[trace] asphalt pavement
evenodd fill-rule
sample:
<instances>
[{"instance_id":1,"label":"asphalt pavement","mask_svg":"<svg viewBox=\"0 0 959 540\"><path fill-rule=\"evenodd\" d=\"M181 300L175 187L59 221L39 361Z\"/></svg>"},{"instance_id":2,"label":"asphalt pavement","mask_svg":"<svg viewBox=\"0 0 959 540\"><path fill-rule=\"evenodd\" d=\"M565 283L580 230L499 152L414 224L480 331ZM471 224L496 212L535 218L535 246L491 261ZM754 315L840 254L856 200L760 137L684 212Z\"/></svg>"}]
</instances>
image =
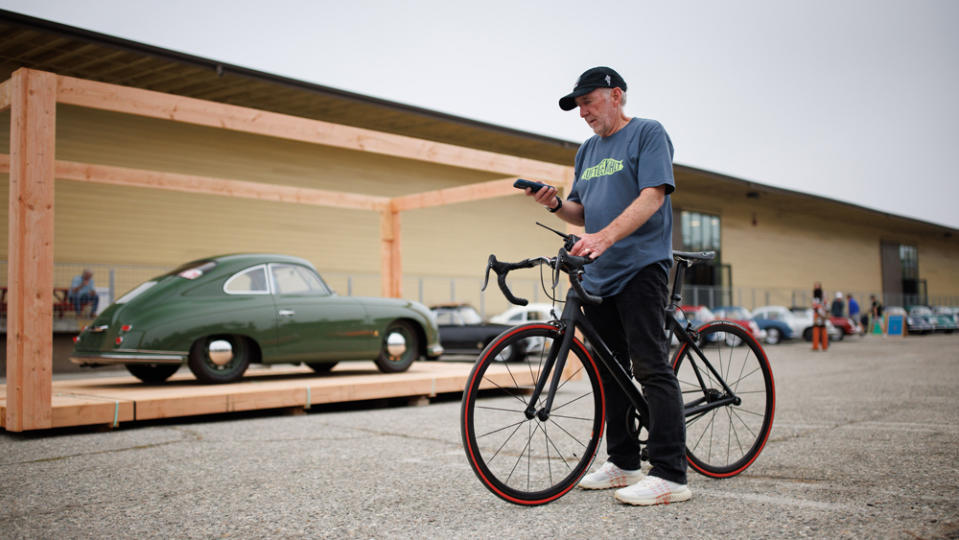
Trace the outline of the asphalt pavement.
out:
<instances>
[{"instance_id":1,"label":"asphalt pavement","mask_svg":"<svg viewBox=\"0 0 959 540\"><path fill-rule=\"evenodd\" d=\"M594 538L615 537L686 538L959 538L959 334L900 338L869 336L833 343L828 352L811 352L806 342L768 346L778 399L771 439L754 465L740 476L719 481L690 473L691 502L642 509L616 503L611 492L574 491L550 505L528 508L506 503L485 490L474 476L463 453L458 421L459 395L442 396L419 408L391 400L314 408L307 414L256 413L139 423L109 431L80 429L24 434L0 432L0 538Z\"/></svg>"}]
</instances>

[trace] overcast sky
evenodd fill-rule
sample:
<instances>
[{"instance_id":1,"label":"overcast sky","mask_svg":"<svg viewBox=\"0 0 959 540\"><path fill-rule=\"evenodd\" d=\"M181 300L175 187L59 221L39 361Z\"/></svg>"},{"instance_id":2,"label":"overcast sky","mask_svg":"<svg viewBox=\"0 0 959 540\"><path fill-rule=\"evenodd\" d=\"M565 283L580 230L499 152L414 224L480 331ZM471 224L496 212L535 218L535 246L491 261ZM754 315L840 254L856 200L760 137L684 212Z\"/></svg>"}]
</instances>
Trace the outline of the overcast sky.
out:
<instances>
[{"instance_id":1,"label":"overcast sky","mask_svg":"<svg viewBox=\"0 0 959 540\"><path fill-rule=\"evenodd\" d=\"M370 1L128 0L0 0L1 8L165 48L441 112L577 142L593 134L575 112L563 113L556 103L584 69L601 64L616 68L629 84L627 113L662 121L675 144L675 162L766 184L819 195L959 229L959 169L953 159L959 148L959 0L807 0L547 1L487 0L468 2L445 0Z\"/></svg>"}]
</instances>

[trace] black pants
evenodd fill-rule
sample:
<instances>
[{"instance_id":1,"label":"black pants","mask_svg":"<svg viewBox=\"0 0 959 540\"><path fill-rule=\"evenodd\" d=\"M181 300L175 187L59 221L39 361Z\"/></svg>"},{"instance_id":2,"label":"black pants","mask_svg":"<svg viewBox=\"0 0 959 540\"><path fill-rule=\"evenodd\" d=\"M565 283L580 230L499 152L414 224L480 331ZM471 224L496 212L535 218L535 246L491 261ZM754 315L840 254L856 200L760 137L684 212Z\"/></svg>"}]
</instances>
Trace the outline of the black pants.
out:
<instances>
[{"instance_id":1,"label":"black pants","mask_svg":"<svg viewBox=\"0 0 959 540\"><path fill-rule=\"evenodd\" d=\"M649 474L678 483L686 484L685 426L681 391L676 377L668 360L668 346L664 329L664 312L668 291L668 273L657 263L642 269L619 294L604 298L602 304L585 306L585 315L615 355L617 361L639 381L650 410L648 442L647 449L652 468ZM605 392L607 427L607 449L609 460L622 469L636 470L640 468L639 444L635 436L630 436L626 420L631 405L626 395L605 370L601 369Z\"/></svg>"}]
</instances>

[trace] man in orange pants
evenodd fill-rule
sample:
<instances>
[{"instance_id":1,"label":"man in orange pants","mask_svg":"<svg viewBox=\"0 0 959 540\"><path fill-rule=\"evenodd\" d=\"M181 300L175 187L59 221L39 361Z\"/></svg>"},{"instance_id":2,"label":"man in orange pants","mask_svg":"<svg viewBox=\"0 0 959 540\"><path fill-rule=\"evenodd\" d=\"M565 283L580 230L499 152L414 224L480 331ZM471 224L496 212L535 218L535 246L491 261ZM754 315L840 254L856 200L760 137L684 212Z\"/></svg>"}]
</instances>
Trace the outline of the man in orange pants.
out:
<instances>
[{"instance_id":1,"label":"man in orange pants","mask_svg":"<svg viewBox=\"0 0 959 540\"><path fill-rule=\"evenodd\" d=\"M813 343L812 350L819 350L821 345L823 351L828 350L828 332L826 327L827 315L827 309L822 292L821 283L817 282L814 285L812 310L813 308L813 331L812 338Z\"/></svg>"}]
</instances>

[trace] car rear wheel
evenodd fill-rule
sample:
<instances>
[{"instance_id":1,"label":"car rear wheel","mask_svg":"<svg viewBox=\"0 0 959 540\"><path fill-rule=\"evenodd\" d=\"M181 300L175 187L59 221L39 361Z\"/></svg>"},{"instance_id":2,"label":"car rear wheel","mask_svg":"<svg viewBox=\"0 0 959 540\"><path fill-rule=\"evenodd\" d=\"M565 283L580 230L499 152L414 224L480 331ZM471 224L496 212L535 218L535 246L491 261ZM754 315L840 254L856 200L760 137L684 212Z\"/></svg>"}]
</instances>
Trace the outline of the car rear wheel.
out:
<instances>
[{"instance_id":1,"label":"car rear wheel","mask_svg":"<svg viewBox=\"0 0 959 540\"><path fill-rule=\"evenodd\" d=\"M766 343L769 344L778 344L781 340L781 334L780 330L776 328L771 327L767 328Z\"/></svg>"},{"instance_id":2,"label":"car rear wheel","mask_svg":"<svg viewBox=\"0 0 959 540\"><path fill-rule=\"evenodd\" d=\"M241 378L250 364L251 352L251 347L245 338L231 335L224 336L210 336L197 340L191 348L188 364L190 369L200 382L215 384L231 382Z\"/></svg>"},{"instance_id":3,"label":"car rear wheel","mask_svg":"<svg viewBox=\"0 0 959 540\"><path fill-rule=\"evenodd\" d=\"M390 323L383 335L380 353L375 362L380 371L386 373L394 373L406 371L419 355L419 348L418 335L412 324L405 321L395 321Z\"/></svg>"},{"instance_id":4,"label":"car rear wheel","mask_svg":"<svg viewBox=\"0 0 959 540\"><path fill-rule=\"evenodd\" d=\"M131 374L145 383L152 384L156 384L164 382L180 368L180 364L126 364L125 367Z\"/></svg>"},{"instance_id":5,"label":"car rear wheel","mask_svg":"<svg viewBox=\"0 0 959 540\"><path fill-rule=\"evenodd\" d=\"M313 363L306 363L314 372L322 374L330 372L332 369L338 362L317 362Z\"/></svg>"}]
</instances>

